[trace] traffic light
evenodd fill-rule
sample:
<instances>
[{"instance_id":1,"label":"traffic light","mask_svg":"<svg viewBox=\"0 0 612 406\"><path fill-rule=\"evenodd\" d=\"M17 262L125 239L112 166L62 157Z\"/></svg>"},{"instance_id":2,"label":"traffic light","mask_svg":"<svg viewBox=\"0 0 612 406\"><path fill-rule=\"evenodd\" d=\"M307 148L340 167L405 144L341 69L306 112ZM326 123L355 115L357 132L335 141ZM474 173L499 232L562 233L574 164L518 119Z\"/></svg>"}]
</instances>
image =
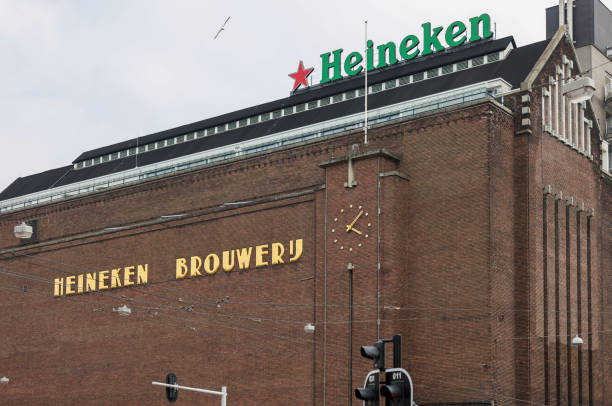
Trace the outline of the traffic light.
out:
<instances>
[{"instance_id":1,"label":"traffic light","mask_svg":"<svg viewBox=\"0 0 612 406\"><path fill-rule=\"evenodd\" d=\"M379 374L380 374L378 370L373 370L368 373L365 380L364 387L355 389L355 394L356 398L364 401L364 406L378 406L380 397L379 394Z\"/></svg>"},{"instance_id":2,"label":"traffic light","mask_svg":"<svg viewBox=\"0 0 612 406\"><path fill-rule=\"evenodd\" d=\"M384 343L382 340L378 340L374 346L361 346L361 356L374 360L374 368L378 369L381 371L385 371L385 354Z\"/></svg>"},{"instance_id":3,"label":"traffic light","mask_svg":"<svg viewBox=\"0 0 612 406\"><path fill-rule=\"evenodd\" d=\"M380 387L380 393L385 399L385 406L413 406L412 397L412 382L408 372L401 368L390 368L385 375L385 386Z\"/></svg>"}]
</instances>

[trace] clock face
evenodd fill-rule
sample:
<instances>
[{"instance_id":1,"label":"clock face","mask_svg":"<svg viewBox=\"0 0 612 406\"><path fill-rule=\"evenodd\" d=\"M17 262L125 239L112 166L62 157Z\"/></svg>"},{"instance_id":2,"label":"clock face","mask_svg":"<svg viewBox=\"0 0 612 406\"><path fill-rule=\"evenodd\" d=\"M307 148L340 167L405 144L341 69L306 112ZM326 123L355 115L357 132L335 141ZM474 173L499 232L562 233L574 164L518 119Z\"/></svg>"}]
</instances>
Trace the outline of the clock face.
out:
<instances>
[{"instance_id":1,"label":"clock face","mask_svg":"<svg viewBox=\"0 0 612 406\"><path fill-rule=\"evenodd\" d=\"M334 215L330 222L331 226L331 240L336 248L343 251L352 252L359 249L364 246L367 241L371 238L372 226L369 211L361 205L354 204L350 204L342 208Z\"/></svg>"}]
</instances>

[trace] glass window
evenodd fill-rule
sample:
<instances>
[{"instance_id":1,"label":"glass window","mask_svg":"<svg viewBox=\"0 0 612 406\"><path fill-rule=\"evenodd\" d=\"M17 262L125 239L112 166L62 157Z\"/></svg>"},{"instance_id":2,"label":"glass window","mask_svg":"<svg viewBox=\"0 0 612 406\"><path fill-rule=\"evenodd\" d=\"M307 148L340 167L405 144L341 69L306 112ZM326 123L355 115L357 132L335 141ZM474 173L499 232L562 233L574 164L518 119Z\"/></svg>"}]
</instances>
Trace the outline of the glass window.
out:
<instances>
[{"instance_id":1,"label":"glass window","mask_svg":"<svg viewBox=\"0 0 612 406\"><path fill-rule=\"evenodd\" d=\"M282 110L277 110L273 112L272 115L274 119L280 118L282 115Z\"/></svg>"},{"instance_id":2,"label":"glass window","mask_svg":"<svg viewBox=\"0 0 612 406\"><path fill-rule=\"evenodd\" d=\"M119 154L120 158L123 158L127 156L127 150L122 150L124 151L120 151Z\"/></svg>"},{"instance_id":3,"label":"glass window","mask_svg":"<svg viewBox=\"0 0 612 406\"><path fill-rule=\"evenodd\" d=\"M327 98L322 98L320 101L320 105L323 106L329 105L331 102L331 98L329 97L325 97Z\"/></svg>"},{"instance_id":4,"label":"glass window","mask_svg":"<svg viewBox=\"0 0 612 406\"><path fill-rule=\"evenodd\" d=\"M236 128L237 124L235 121L233 122L228 123L228 130L231 130Z\"/></svg>"},{"instance_id":5,"label":"glass window","mask_svg":"<svg viewBox=\"0 0 612 406\"><path fill-rule=\"evenodd\" d=\"M385 82L385 89L390 89L396 87L396 79Z\"/></svg>"},{"instance_id":6,"label":"glass window","mask_svg":"<svg viewBox=\"0 0 612 406\"><path fill-rule=\"evenodd\" d=\"M138 147L138 152L140 153L144 153L146 150L146 145L142 145Z\"/></svg>"},{"instance_id":7,"label":"glass window","mask_svg":"<svg viewBox=\"0 0 612 406\"><path fill-rule=\"evenodd\" d=\"M318 101L312 101L308 103L308 108L309 110L314 109L318 107Z\"/></svg>"},{"instance_id":8,"label":"glass window","mask_svg":"<svg viewBox=\"0 0 612 406\"><path fill-rule=\"evenodd\" d=\"M239 122L239 126L242 127L247 126L248 124L248 119L241 119Z\"/></svg>"},{"instance_id":9,"label":"glass window","mask_svg":"<svg viewBox=\"0 0 612 406\"><path fill-rule=\"evenodd\" d=\"M254 124L259 122L259 116L254 116L249 118L249 122L250 124Z\"/></svg>"},{"instance_id":10,"label":"glass window","mask_svg":"<svg viewBox=\"0 0 612 406\"><path fill-rule=\"evenodd\" d=\"M205 130L207 136L209 136L215 134L215 128L213 127L214 128L209 128Z\"/></svg>"},{"instance_id":11,"label":"glass window","mask_svg":"<svg viewBox=\"0 0 612 406\"><path fill-rule=\"evenodd\" d=\"M452 65L447 65L442 67L442 74L448 74L453 72L453 65L451 64Z\"/></svg>"},{"instance_id":12,"label":"glass window","mask_svg":"<svg viewBox=\"0 0 612 406\"><path fill-rule=\"evenodd\" d=\"M472 59L472 66L478 66L483 64L484 62L484 56L482 56Z\"/></svg>"},{"instance_id":13,"label":"glass window","mask_svg":"<svg viewBox=\"0 0 612 406\"><path fill-rule=\"evenodd\" d=\"M377 83L379 84L372 85L371 88L371 92L374 93L380 92L382 89L383 84L381 83Z\"/></svg>"},{"instance_id":14,"label":"glass window","mask_svg":"<svg viewBox=\"0 0 612 406\"><path fill-rule=\"evenodd\" d=\"M265 113L261 114L261 122L270 120L271 116L270 118L270 113Z\"/></svg>"},{"instance_id":15,"label":"glass window","mask_svg":"<svg viewBox=\"0 0 612 406\"><path fill-rule=\"evenodd\" d=\"M80 162L76 163L76 168L79 169L83 167L83 162Z\"/></svg>"},{"instance_id":16,"label":"glass window","mask_svg":"<svg viewBox=\"0 0 612 406\"><path fill-rule=\"evenodd\" d=\"M356 94L355 90L350 90L352 91L347 91L345 94L346 100L349 100L355 98Z\"/></svg>"},{"instance_id":17,"label":"glass window","mask_svg":"<svg viewBox=\"0 0 612 406\"><path fill-rule=\"evenodd\" d=\"M135 155L136 153L136 148L134 147L132 148L130 148L129 151L129 155Z\"/></svg>"},{"instance_id":18,"label":"glass window","mask_svg":"<svg viewBox=\"0 0 612 406\"><path fill-rule=\"evenodd\" d=\"M196 132L195 135L196 138L202 138L206 136L206 130L200 130Z\"/></svg>"},{"instance_id":19,"label":"glass window","mask_svg":"<svg viewBox=\"0 0 612 406\"><path fill-rule=\"evenodd\" d=\"M439 74L439 68L433 68L435 69L428 70L427 73L427 78L433 78L438 76Z\"/></svg>"},{"instance_id":20,"label":"glass window","mask_svg":"<svg viewBox=\"0 0 612 406\"><path fill-rule=\"evenodd\" d=\"M424 72L420 72L413 75L413 82L415 82L420 81L424 79Z\"/></svg>"},{"instance_id":21,"label":"glass window","mask_svg":"<svg viewBox=\"0 0 612 406\"><path fill-rule=\"evenodd\" d=\"M185 141L185 136L183 135L179 135L181 136L176 137L176 143L181 143Z\"/></svg>"},{"instance_id":22,"label":"glass window","mask_svg":"<svg viewBox=\"0 0 612 406\"><path fill-rule=\"evenodd\" d=\"M102 157L102 161L104 162L108 162L110 160L110 156L109 155L105 155Z\"/></svg>"},{"instance_id":23,"label":"glass window","mask_svg":"<svg viewBox=\"0 0 612 406\"><path fill-rule=\"evenodd\" d=\"M337 103L343 101L343 95L341 94L337 94L339 95L334 95L332 98L332 102L335 103Z\"/></svg>"},{"instance_id":24,"label":"glass window","mask_svg":"<svg viewBox=\"0 0 612 406\"><path fill-rule=\"evenodd\" d=\"M296 106L296 112L301 112L305 111L306 107L306 104L300 104Z\"/></svg>"},{"instance_id":25,"label":"glass window","mask_svg":"<svg viewBox=\"0 0 612 406\"><path fill-rule=\"evenodd\" d=\"M488 62L492 62L497 61L500 59L500 53L498 52L494 52L496 53L489 54L487 57Z\"/></svg>"},{"instance_id":26,"label":"glass window","mask_svg":"<svg viewBox=\"0 0 612 406\"><path fill-rule=\"evenodd\" d=\"M410 82L410 75L399 78L399 84L400 86L409 84Z\"/></svg>"},{"instance_id":27,"label":"glass window","mask_svg":"<svg viewBox=\"0 0 612 406\"><path fill-rule=\"evenodd\" d=\"M155 148L158 149L159 149L165 146L165 141L159 141L155 143Z\"/></svg>"},{"instance_id":28,"label":"glass window","mask_svg":"<svg viewBox=\"0 0 612 406\"><path fill-rule=\"evenodd\" d=\"M464 70L468 68L468 61L461 61L456 64L457 68L457 71Z\"/></svg>"},{"instance_id":29,"label":"glass window","mask_svg":"<svg viewBox=\"0 0 612 406\"><path fill-rule=\"evenodd\" d=\"M119 158L119 154L120 153L116 152L112 154L111 155L111 159L114 160Z\"/></svg>"},{"instance_id":30,"label":"glass window","mask_svg":"<svg viewBox=\"0 0 612 406\"><path fill-rule=\"evenodd\" d=\"M365 94L365 90L364 88L360 88L358 91L358 95L359 97L363 97Z\"/></svg>"},{"instance_id":31,"label":"glass window","mask_svg":"<svg viewBox=\"0 0 612 406\"><path fill-rule=\"evenodd\" d=\"M171 139L167 139L167 145L174 145L174 140L175 142L174 138L169 138Z\"/></svg>"},{"instance_id":32,"label":"glass window","mask_svg":"<svg viewBox=\"0 0 612 406\"><path fill-rule=\"evenodd\" d=\"M293 106L289 107L287 107L283 109L283 115L285 115L285 116L293 114Z\"/></svg>"},{"instance_id":33,"label":"glass window","mask_svg":"<svg viewBox=\"0 0 612 406\"><path fill-rule=\"evenodd\" d=\"M216 127L216 133L220 133L225 131L226 130L225 125L225 124L221 125L220 125Z\"/></svg>"},{"instance_id":34,"label":"glass window","mask_svg":"<svg viewBox=\"0 0 612 406\"><path fill-rule=\"evenodd\" d=\"M97 157L93 159L93 164L96 165L94 164L99 164L101 162L101 158L99 157Z\"/></svg>"},{"instance_id":35,"label":"glass window","mask_svg":"<svg viewBox=\"0 0 612 406\"><path fill-rule=\"evenodd\" d=\"M92 165L93 160L89 160L85 161L85 166L88 167Z\"/></svg>"}]
</instances>

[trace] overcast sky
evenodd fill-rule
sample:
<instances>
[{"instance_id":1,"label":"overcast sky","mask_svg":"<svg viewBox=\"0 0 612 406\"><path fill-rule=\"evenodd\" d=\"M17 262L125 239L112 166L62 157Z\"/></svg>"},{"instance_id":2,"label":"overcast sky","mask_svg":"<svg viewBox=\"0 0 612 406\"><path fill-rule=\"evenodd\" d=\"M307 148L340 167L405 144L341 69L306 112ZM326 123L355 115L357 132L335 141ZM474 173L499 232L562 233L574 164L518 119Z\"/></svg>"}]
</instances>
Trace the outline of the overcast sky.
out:
<instances>
[{"instance_id":1,"label":"overcast sky","mask_svg":"<svg viewBox=\"0 0 612 406\"><path fill-rule=\"evenodd\" d=\"M314 82L320 81L320 54L342 47L347 52L363 49L364 19L368 19L368 37L377 44L390 41L398 42L409 33L422 37L421 23L428 22L441 26L487 12L496 23L498 39L512 34L519 46L545 39L545 8L559 3L551 0L492 1L488 0L359 0L325 1L167 0L40 1L30 0L0 0L0 132L2 139L0 154L0 191L17 178L70 164L81 152L288 96L293 83L288 74L296 71L300 59L306 67L315 67ZM217 40L212 38L229 15L230 20ZM612 0L603 0L609 8Z\"/></svg>"}]
</instances>

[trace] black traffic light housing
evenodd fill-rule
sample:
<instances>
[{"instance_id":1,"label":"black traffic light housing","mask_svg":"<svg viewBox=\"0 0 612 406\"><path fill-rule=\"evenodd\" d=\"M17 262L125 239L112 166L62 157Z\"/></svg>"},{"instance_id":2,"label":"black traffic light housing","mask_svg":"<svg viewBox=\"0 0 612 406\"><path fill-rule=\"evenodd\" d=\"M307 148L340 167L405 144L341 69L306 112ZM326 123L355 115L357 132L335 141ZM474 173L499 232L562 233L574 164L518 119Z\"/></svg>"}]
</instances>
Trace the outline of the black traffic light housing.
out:
<instances>
[{"instance_id":1,"label":"black traffic light housing","mask_svg":"<svg viewBox=\"0 0 612 406\"><path fill-rule=\"evenodd\" d=\"M381 371L385 371L385 354L384 341L379 339L374 346L361 346L361 356L374 360L374 368L378 369Z\"/></svg>"},{"instance_id":2,"label":"black traffic light housing","mask_svg":"<svg viewBox=\"0 0 612 406\"><path fill-rule=\"evenodd\" d=\"M175 388L166 387L166 396L168 401L170 402L174 402L177 400L178 396L178 390L179 389ZM171 373L169 373L166 377L166 383L172 385L176 385L177 383L177 378L175 374Z\"/></svg>"}]
</instances>

